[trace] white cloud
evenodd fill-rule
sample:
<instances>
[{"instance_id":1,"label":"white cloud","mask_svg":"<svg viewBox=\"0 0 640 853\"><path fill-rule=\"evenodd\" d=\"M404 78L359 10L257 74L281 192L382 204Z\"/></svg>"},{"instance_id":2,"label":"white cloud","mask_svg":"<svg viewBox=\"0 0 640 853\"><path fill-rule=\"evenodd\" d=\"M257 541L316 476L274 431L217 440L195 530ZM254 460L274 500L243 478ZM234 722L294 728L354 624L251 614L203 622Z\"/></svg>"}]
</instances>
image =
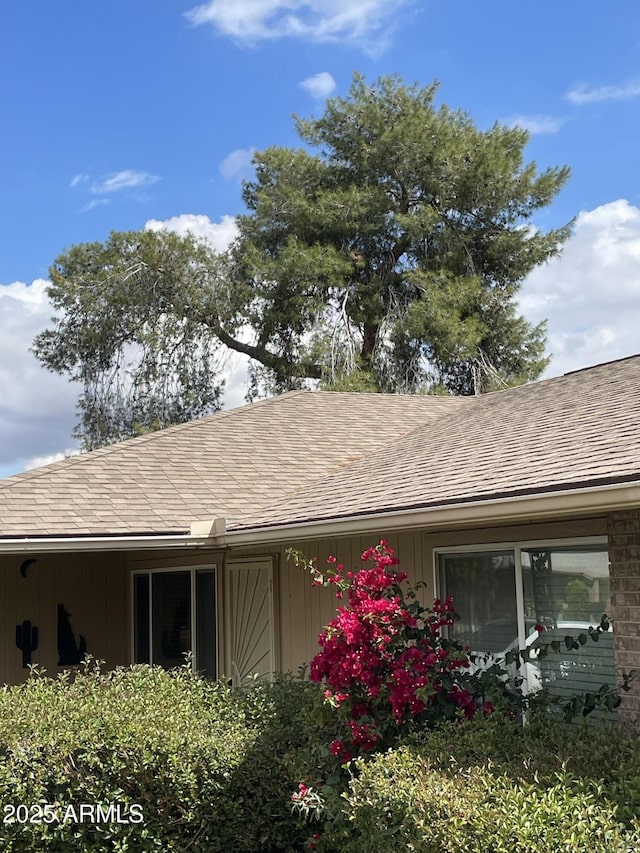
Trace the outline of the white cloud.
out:
<instances>
[{"instance_id":1,"label":"white cloud","mask_svg":"<svg viewBox=\"0 0 640 853\"><path fill-rule=\"evenodd\" d=\"M145 223L145 229L153 231L160 231L165 230L174 232L184 236L189 233L210 243L216 251L222 252L228 247L238 234L235 218L229 215L224 215L218 224L213 222L205 215L183 214L163 221L151 219Z\"/></svg>"},{"instance_id":2,"label":"white cloud","mask_svg":"<svg viewBox=\"0 0 640 853\"><path fill-rule=\"evenodd\" d=\"M564 96L575 105L582 105L592 103L615 100L625 100L636 97L640 95L640 80L635 80L619 86L613 85L597 87L589 87L583 84L572 89Z\"/></svg>"},{"instance_id":3,"label":"white cloud","mask_svg":"<svg viewBox=\"0 0 640 853\"><path fill-rule=\"evenodd\" d=\"M83 183L89 180L89 175L83 173L79 173L73 177L70 183L70 187L74 188Z\"/></svg>"},{"instance_id":4,"label":"white cloud","mask_svg":"<svg viewBox=\"0 0 640 853\"><path fill-rule=\"evenodd\" d=\"M69 446L71 432L76 420L75 408L77 391L66 378L47 372L29 351L34 336L48 325L52 309L46 294L47 281L39 279L30 284L16 282L0 287L0 467L5 471L8 465L14 471L22 469L29 459L37 455L47 455Z\"/></svg>"},{"instance_id":5,"label":"white cloud","mask_svg":"<svg viewBox=\"0 0 640 853\"><path fill-rule=\"evenodd\" d=\"M565 120L563 117L557 117L546 115L539 114L535 115L518 115L509 117L502 120L503 124L513 127L519 127L534 135L553 134L558 132Z\"/></svg>"},{"instance_id":6,"label":"white cloud","mask_svg":"<svg viewBox=\"0 0 640 853\"><path fill-rule=\"evenodd\" d=\"M86 204L81 208L80 212L88 212L96 207L104 205L109 204L109 199L103 198L98 199L93 199Z\"/></svg>"},{"instance_id":7,"label":"white cloud","mask_svg":"<svg viewBox=\"0 0 640 853\"><path fill-rule=\"evenodd\" d=\"M249 176L252 170L252 161L256 148L238 149L233 151L220 163L219 167L220 171L224 178L228 180L235 179L241 180Z\"/></svg>"},{"instance_id":8,"label":"white cloud","mask_svg":"<svg viewBox=\"0 0 640 853\"><path fill-rule=\"evenodd\" d=\"M333 77L330 73L325 71L316 74L302 81L299 85L308 92L314 99L323 100L327 98L336 88L336 83Z\"/></svg>"},{"instance_id":9,"label":"white cloud","mask_svg":"<svg viewBox=\"0 0 640 853\"><path fill-rule=\"evenodd\" d=\"M132 170L124 170L119 172L106 175L99 181L93 183L90 190L93 194L103 194L119 192L126 189L137 189L151 185L159 181L160 177L144 172Z\"/></svg>"},{"instance_id":10,"label":"white cloud","mask_svg":"<svg viewBox=\"0 0 640 853\"><path fill-rule=\"evenodd\" d=\"M68 457L78 455L80 452L79 448L71 447L63 451L41 456L35 456L25 462L24 466L24 470L30 470L54 463Z\"/></svg>"},{"instance_id":11,"label":"white cloud","mask_svg":"<svg viewBox=\"0 0 640 853\"><path fill-rule=\"evenodd\" d=\"M386 46L390 32L397 20L397 14L403 8L413 4L414 0L232 0L211 0L193 8L185 14L194 25L210 24L223 35L229 36L237 41L249 44L286 37L301 38L319 42L353 41L371 50L376 45L381 49Z\"/></svg>"},{"instance_id":12,"label":"white cloud","mask_svg":"<svg viewBox=\"0 0 640 853\"><path fill-rule=\"evenodd\" d=\"M562 255L533 271L524 283L519 302L521 311L533 323L548 317L549 350L553 357L546 375L553 375L640 352L640 209L621 199L578 214L573 236L567 241Z\"/></svg>"}]
</instances>

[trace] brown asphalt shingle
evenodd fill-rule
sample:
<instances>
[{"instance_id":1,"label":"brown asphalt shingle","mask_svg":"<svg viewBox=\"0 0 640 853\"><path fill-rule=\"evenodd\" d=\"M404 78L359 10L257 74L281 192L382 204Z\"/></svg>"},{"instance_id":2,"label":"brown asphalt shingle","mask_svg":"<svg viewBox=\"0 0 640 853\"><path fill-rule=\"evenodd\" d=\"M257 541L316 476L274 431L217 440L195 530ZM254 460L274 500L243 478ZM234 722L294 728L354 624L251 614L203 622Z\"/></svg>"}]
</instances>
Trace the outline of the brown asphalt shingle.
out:
<instances>
[{"instance_id":1,"label":"brown asphalt shingle","mask_svg":"<svg viewBox=\"0 0 640 853\"><path fill-rule=\"evenodd\" d=\"M379 450L392 440L447 413L462 409L469 401L454 398L320 392L293 392L274 398L130 440L11 477L0 482L0 537L91 535L186 532L193 521L219 516L234 519L254 512L365 455Z\"/></svg>"},{"instance_id":2,"label":"brown asphalt shingle","mask_svg":"<svg viewBox=\"0 0 640 853\"><path fill-rule=\"evenodd\" d=\"M525 494L535 494L590 485L640 480L640 356L636 356L552 379L475 398L460 398L318 392L294 392L98 450L0 481L0 538L186 532L193 521L225 517L231 529L260 527Z\"/></svg>"},{"instance_id":3,"label":"brown asphalt shingle","mask_svg":"<svg viewBox=\"0 0 640 853\"><path fill-rule=\"evenodd\" d=\"M521 494L534 494L592 485L640 480L640 356L636 356L532 384L469 399L467 404L397 440L343 470L274 503L271 507L242 520L235 528L251 528L481 500Z\"/></svg>"}]
</instances>

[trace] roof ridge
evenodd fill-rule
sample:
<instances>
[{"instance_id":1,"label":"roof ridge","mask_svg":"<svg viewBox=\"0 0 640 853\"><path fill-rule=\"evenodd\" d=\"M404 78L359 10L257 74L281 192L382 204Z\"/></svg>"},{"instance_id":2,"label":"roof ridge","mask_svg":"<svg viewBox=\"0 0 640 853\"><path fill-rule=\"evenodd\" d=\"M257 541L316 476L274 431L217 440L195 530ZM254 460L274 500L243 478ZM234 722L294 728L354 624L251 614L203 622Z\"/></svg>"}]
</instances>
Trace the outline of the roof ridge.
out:
<instances>
[{"instance_id":1,"label":"roof ridge","mask_svg":"<svg viewBox=\"0 0 640 853\"><path fill-rule=\"evenodd\" d=\"M497 397L509 394L517 394L522 393L525 389L538 388L553 383L559 383L574 375L596 370L618 363L635 359L640 359L640 353L623 357L577 369L553 376L537 379L527 382L475 395L469 395L468 399L480 401L488 401L493 400Z\"/></svg>"},{"instance_id":2,"label":"roof ridge","mask_svg":"<svg viewBox=\"0 0 640 853\"><path fill-rule=\"evenodd\" d=\"M351 396L381 398L379 397L394 398L429 399L442 401L445 400L458 400L465 396L461 395L431 393L389 392L361 391L341 391L322 389L315 390L309 389L300 389L300 393L319 395L346 396Z\"/></svg>"},{"instance_id":3,"label":"roof ridge","mask_svg":"<svg viewBox=\"0 0 640 853\"><path fill-rule=\"evenodd\" d=\"M630 355L592 365L565 372L563 376L573 375L609 365L618 363L640 357L640 353L636 353Z\"/></svg>"},{"instance_id":4,"label":"roof ridge","mask_svg":"<svg viewBox=\"0 0 640 853\"><path fill-rule=\"evenodd\" d=\"M284 393L232 408L211 413L184 423L171 425L164 428L137 436L133 436L96 449L71 455L45 465L36 467L0 480L0 488L8 487L47 475L55 468L70 467L74 465L86 463L95 459L100 456L108 456L134 444L144 444L164 437L169 433L175 433L195 426L206 420L220 419L250 408L263 407L285 397L291 397L304 393L302 389L296 389Z\"/></svg>"}]
</instances>

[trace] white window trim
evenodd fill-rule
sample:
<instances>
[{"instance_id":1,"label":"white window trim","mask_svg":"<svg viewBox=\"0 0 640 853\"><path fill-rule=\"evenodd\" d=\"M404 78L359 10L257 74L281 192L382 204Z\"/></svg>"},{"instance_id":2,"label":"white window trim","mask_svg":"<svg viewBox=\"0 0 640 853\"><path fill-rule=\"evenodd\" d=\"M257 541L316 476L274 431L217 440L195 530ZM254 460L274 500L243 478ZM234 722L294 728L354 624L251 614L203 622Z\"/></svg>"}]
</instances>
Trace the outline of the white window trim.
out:
<instances>
[{"instance_id":1,"label":"white window trim","mask_svg":"<svg viewBox=\"0 0 640 853\"><path fill-rule=\"evenodd\" d=\"M219 573L217 564L208 564L204 565L198 565L176 566L133 570L131 574L130 589L130 661L135 665L135 576L184 572L190 572L190 590L192 653L192 670L196 672L197 650L197 629L195 625L196 612L196 572L201 571L213 571L215 592L214 613L216 636L216 678L220 672L220 652L219 593L218 584ZM150 657L153 658L153 626L152 583L150 579L148 594ZM155 665L152 660L150 665Z\"/></svg>"}]
</instances>

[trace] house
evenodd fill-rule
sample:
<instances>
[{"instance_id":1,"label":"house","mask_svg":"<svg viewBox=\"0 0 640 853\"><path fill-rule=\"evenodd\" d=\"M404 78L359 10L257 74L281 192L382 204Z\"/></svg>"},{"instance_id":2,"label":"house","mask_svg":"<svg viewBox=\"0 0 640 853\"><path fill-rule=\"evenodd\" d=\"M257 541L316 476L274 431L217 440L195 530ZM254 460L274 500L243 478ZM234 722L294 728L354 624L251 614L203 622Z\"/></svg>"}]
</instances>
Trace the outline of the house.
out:
<instances>
[{"instance_id":1,"label":"house","mask_svg":"<svg viewBox=\"0 0 640 853\"><path fill-rule=\"evenodd\" d=\"M615 628L573 660L563 657L541 666L536 677L555 690L589 689L640 665L640 355L535 383L471 398L298 391L136 438L0 481L0 605L3 617L0 650L0 681L15 683L24 679L32 662L52 673L77 663L86 652L112 666L138 661L173 666L191 649L198 669L239 679L248 674L298 669L317 651L317 633L334 614L335 600L286 559L286 550L294 546L322 564L330 553L355 566L363 549L385 536L413 580L426 583L426 596L451 593L462 617L454 631L479 651L497 652L534 641L535 624L543 623L552 638L597 624L604 610L614 617ZM640 685L635 681L620 710L623 720L640 720Z\"/></svg>"}]
</instances>

